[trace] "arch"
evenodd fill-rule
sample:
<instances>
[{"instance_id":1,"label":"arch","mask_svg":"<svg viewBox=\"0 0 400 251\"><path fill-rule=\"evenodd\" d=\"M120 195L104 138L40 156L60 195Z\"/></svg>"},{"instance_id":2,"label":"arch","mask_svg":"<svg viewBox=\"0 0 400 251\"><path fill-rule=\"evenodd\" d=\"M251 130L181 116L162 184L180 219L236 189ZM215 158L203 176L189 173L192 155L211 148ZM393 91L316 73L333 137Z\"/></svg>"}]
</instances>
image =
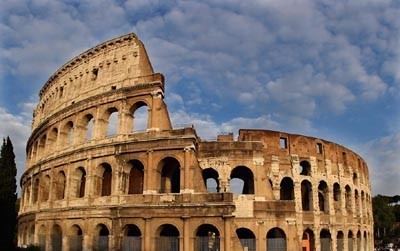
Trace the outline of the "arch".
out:
<instances>
[{"instance_id":1,"label":"arch","mask_svg":"<svg viewBox=\"0 0 400 251\"><path fill-rule=\"evenodd\" d=\"M62 250L62 231L61 227L57 224L56 224L52 226L51 241L52 250Z\"/></svg>"},{"instance_id":2,"label":"arch","mask_svg":"<svg viewBox=\"0 0 400 251\"><path fill-rule=\"evenodd\" d=\"M179 251L179 238L180 234L178 229L174 226L170 224L164 224L160 226L159 226L156 232L156 250L164 250L175 251Z\"/></svg>"},{"instance_id":3,"label":"arch","mask_svg":"<svg viewBox=\"0 0 400 251\"><path fill-rule=\"evenodd\" d=\"M345 207L348 212L350 212L352 209L352 204L351 202L352 198L351 189L349 185L346 185L345 188Z\"/></svg>"},{"instance_id":4,"label":"arch","mask_svg":"<svg viewBox=\"0 0 400 251\"><path fill-rule=\"evenodd\" d=\"M341 196L341 192L340 185L338 183L334 183L333 188L333 198L335 211L337 211L337 212L341 210L341 204L342 206L341 200L342 202Z\"/></svg>"},{"instance_id":5,"label":"arch","mask_svg":"<svg viewBox=\"0 0 400 251\"><path fill-rule=\"evenodd\" d=\"M353 183L354 185L358 185L358 175L355 171L353 174Z\"/></svg>"},{"instance_id":6,"label":"arch","mask_svg":"<svg viewBox=\"0 0 400 251\"><path fill-rule=\"evenodd\" d=\"M38 156L41 157L45 154L46 149L46 145L47 137L45 133L39 140L38 143Z\"/></svg>"},{"instance_id":7,"label":"arch","mask_svg":"<svg viewBox=\"0 0 400 251\"><path fill-rule=\"evenodd\" d=\"M48 139L47 140L49 148L50 149L54 150L54 148L55 148L57 144L58 134L58 128L54 127L55 128L52 128L48 135Z\"/></svg>"},{"instance_id":8,"label":"arch","mask_svg":"<svg viewBox=\"0 0 400 251\"><path fill-rule=\"evenodd\" d=\"M324 181L320 181L318 188L318 196L319 210L324 213L327 214L329 213L329 203L328 188L327 183Z\"/></svg>"},{"instance_id":9,"label":"arch","mask_svg":"<svg viewBox=\"0 0 400 251\"><path fill-rule=\"evenodd\" d=\"M54 195L55 200L61 200L65 198L66 179L66 177L64 171L59 171L56 177L54 184Z\"/></svg>"},{"instance_id":10,"label":"arch","mask_svg":"<svg viewBox=\"0 0 400 251\"><path fill-rule=\"evenodd\" d=\"M355 206L355 213L359 214L360 212L360 207L359 194L357 189L356 188L354 192Z\"/></svg>"},{"instance_id":11,"label":"arch","mask_svg":"<svg viewBox=\"0 0 400 251\"><path fill-rule=\"evenodd\" d=\"M124 227L124 235L122 245L122 251L140 251L141 249L142 244L141 243L142 235L140 229L135 225L133 224L129 224Z\"/></svg>"},{"instance_id":12,"label":"arch","mask_svg":"<svg viewBox=\"0 0 400 251\"><path fill-rule=\"evenodd\" d=\"M357 233L357 250L360 251L361 251L362 247L361 243L362 243L361 237L361 233L359 230Z\"/></svg>"},{"instance_id":13,"label":"arch","mask_svg":"<svg viewBox=\"0 0 400 251\"><path fill-rule=\"evenodd\" d=\"M82 198L85 196L86 182L86 172L84 168L85 167L79 166L81 167L76 168L73 174L72 183L71 182L72 187L71 189L73 194L72 195L73 198Z\"/></svg>"},{"instance_id":14,"label":"arch","mask_svg":"<svg viewBox=\"0 0 400 251\"><path fill-rule=\"evenodd\" d=\"M201 251L214 250L220 250L220 234L217 228L214 226L210 224L203 224L198 227L196 231L195 244L195 250Z\"/></svg>"},{"instance_id":15,"label":"arch","mask_svg":"<svg viewBox=\"0 0 400 251\"><path fill-rule=\"evenodd\" d=\"M68 121L62 128L61 134L62 138L62 142L61 144L63 147L70 146L73 144L74 130L74 124L72 121Z\"/></svg>"},{"instance_id":16,"label":"arch","mask_svg":"<svg viewBox=\"0 0 400 251\"><path fill-rule=\"evenodd\" d=\"M142 101L138 101L140 102L136 102L131 108L130 111L132 115L132 127L131 131L135 132L136 131L143 131L147 129L148 129L148 122L149 118L148 107L146 103Z\"/></svg>"},{"instance_id":17,"label":"arch","mask_svg":"<svg viewBox=\"0 0 400 251\"><path fill-rule=\"evenodd\" d=\"M315 249L315 237L313 232L311 229L307 229L303 232L302 241L302 250L305 251L314 251Z\"/></svg>"},{"instance_id":18,"label":"arch","mask_svg":"<svg viewBox=\"0 0 400 251\"><path fill-rule=\"evenodd\" d=\"M95 229L95 235L93 239L93 244L94 250L99 251L108 251L109 249L109 237L110 233L109 230L106 225L102 224L98 224Z\"/></svg>"},{"instance_id":19,"label":"arch","mask_svg":"<svg viewBox=\"0 0 400 251\"><path fill-rule=\"evenodd\" d=\"M110 196L112 192L112 170L111 166L107 163L101 163L103 164L99 165L96 172L97 176L98 185L96 191L98 195L103 196Z\"/></svg>"},{"instance_id":20,"label":"arch","mask_svg":"<svg viewBox=\"0 0 400 251\"><path fill-rule=\"evenodd\" d=\"M86 114L83 119L83 131L85 134L86 141L91 141L93 137L94 131L94 126L95 122L94 118L92 114Z\"/></svg>"},{"instance_id":21,"label":"arch","mask_svg":"<svg viewBox=\"0 0 400 251\"><path fill-rule=\"evenodd\" d=\"M286 236L285 232L281 229L277 227L270 229L267 233L267 251L286 251L287 249L286 240Z\"/></svg>"},{"instance_id":22,"label":"arch","mask_svg":"<svg viewBox=\"0 0 400 251\"><path fill-rule=\"evenodd\" d=\"M305 160L304 160L300 162L300 169L299 171L300 175L309 176L311 176L311 166L309 162Z\"/></svg>"},{"instance_id":23,"label":"arch","mask_svg":"<svg viewBox=\"0 0 400 251\"><path fill-rule=\"evenodd\" d=\"M243 250L254 251L256 250L256 239L254 234L250 229L244 228L239 228L237 229L236 230L236 234L240 241Z\"/></svg>"},{"instance_id":24,"label":"arch","mask_svg":"<svg viewBox=\"0 0 400 251\"><path fill-rule=\"evenodd\" d=\"M112 108L107 109L106 113L107 129L106 137L109 137L114 136L118 134L118 109L114 107Z\"/></svg>"},{"instance_id":25,"label":"arch","mask_svg":"<svg viewBox=\"0 0 400 251\"><path fill-rule=\"evenodd\" d=\"M350 230L349 229L348 236L348 251L353 251L354 249L354 236L352 231Z\"/></svg>"},{"instance_id":26,"label":"arch","mask_svg":"<svg viewBox=\"0 0 400 251\"><path fill-rule=\"evenodd\" d=\"M307 180L303 180L301 184L301 190L302 206L302 210L305 211L309 211L313 210L313 202L312 191L312 187L311 183Z\"/></svg>"},{"instance_id":27,"label":"arch","mask_svg":"<svg viewBox=\"0 0 400 251\"><path fill-rule=\"evenodd\" d=\"M44 175L46 176L42 179L41 186L41 201L44 202L49 200L50 186L51 180L49 175Z\"/></svg>"},{"instance_id":28,"label":"arch","mask_svg":"<svg viewBox=\"0 0 400 251\"><path fill-rule=\"evenodd\" d=\"M144 173L144 167L142 163L138 160L131 160L130 162L129 160L130 167L131 165L129 176L128 194L141 194L143 193Z\"/></svg>"},{"instance_id":29,"label":"arch","mask_svg":"<svg viewBox=\"0 0 400 251\"><path fill-rule=\"evenodd\" d=\"M288 177L284 177L286 178L283 178L280 184L280 200L294 200L294 184L292 179Z\"/></svg>"},{"instance_id":30,"label":"arch","mask_svg":"<svg viewBox=\"0 0 400 251\"><path fill-rule=\"evenodd\" d=\"M337 251L343 251L344 249L344 233L342 231L338 231L337 236Z\"/></svg>"},{"instance_id":31,"label":"arch","mask_svg":"<svg viewBox=\"0 0 400 251\"><path fill-rule=\"evenodd\" d=\"M166 157L160 161L158 166L158 170L160 170L161 179L160 180L160 192L163 193L179 193L180 191L180 163L175 158L171 157Z\"/></svg>"},{"instance_id":32,"label":"arch","mask_svg":"<svg viewBox=\"0 0 400 251\"><path fill-rule=\"evenodd\" d=\"M75 224L71 226L69 237L69 243L70 251L82 251L83 238L83 234L82 230L80 226L76 224Z\"/></svg>"},{"instance_id":33,"label":"arch","mask_svg":"<svg viewBox=\"0 0 400 251\"><path fill-rule=\"evenodd\" d=\"M27 181L25 185L26 191L25 190L26 195L24 199L25 199L25 203L23 204L28 205L32 202L30 202L31 196L31 186L32 182L30 178L28 179L27 180Z\"/></svg>"},{"instance_id":34,"label":"arch","mask_svg":"<svg viewBox=\"0 0 400 251\"><path fill-rule=\"evenodd\" d=\"M237 166L231 171L230 178L230 183L231 191L232 193L241 194L254 194L254 177L253 173L248 167L244 166Z\"/></svg>"},{"instance_id":35,"label":"arch","mask_svg":"<svg viewBox=\"0 0 400 251\"><path fill-rule=\"evenodd\" d=\"M363 238L364 250L367 251L368 245L367 233L365 230L364 233Z\"/></svg>"},{"instance_id":36,"label":"arch","mask_svg":"<svg viewBox=\"0 0 400 251\"><path fill-rule=\"evenodd\" d=\"M32 195L32 200L33 204L37 203L39 195L39 190L40 182L39 177L35 177L37 178L34 178L34 181Z\"/></svg>"},{"instance_id":37,"label":"arch","mask_svg":"<svg viewBox=\"0 0 400 251\"><path fill-rule=\"evenodd\" d=\"M331 251L331 235L329 230L327 229L322 229L320 233L320 239L321 251Z\"/></svg>"},{"instance_id":38,"label":"arch","mask_svg":"<svg viewBox=\"0 0 400 251\"><path fill-rule=\"evenodd\" d=\"M219 184L219 175L217 171L215 169L211 168L207 168L203 170L202 169L202 174L203 180L208 192L212 193L216 193L219 192L220 189Z\"/></svg>"},{"instance_id":39,"label":"arch","mask_svg":"<svg viewBox=\"0 0 400 251\"><path fill-rule=\"evenodd\" d=\"M35 230L35 226L34 224L32 225L31 226L29 230L29 244L33 245L34 243Z\"/></svg>"}]
</instances>

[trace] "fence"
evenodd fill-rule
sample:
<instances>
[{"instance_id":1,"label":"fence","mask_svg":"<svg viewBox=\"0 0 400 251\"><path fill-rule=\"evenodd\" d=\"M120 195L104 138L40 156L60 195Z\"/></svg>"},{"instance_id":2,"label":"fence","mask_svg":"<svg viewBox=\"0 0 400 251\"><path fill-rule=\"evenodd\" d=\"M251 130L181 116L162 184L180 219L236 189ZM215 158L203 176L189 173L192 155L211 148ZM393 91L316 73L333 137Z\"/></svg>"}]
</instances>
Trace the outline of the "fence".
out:
<instances>
[{"instance_id":1,"label":"fence","mask_svg":"<svg viewBox=\"0 0 400 251\"><path fill-rule=\"evenodd\" d=\"M46 235L38 235L39 247L41 251L45 251L46 249Z\"/></svg>"},{"instance_id":2,"label":"fence","mask_svg":"<svg viewBox=\"0 0 400 251\"><path fill-rule=\"evenodd\" d=\"M122 244L122 251L141 251L141 237L128 236L124 236L124 238Z\"/></svg>"},{"instance_id":3,"label":"fence","mask_svg":"<svg viewBox=\"0 0 400 251\"><path fill-rule=\"evenodd\" d=\"M198 236L197 236L195 239L195 251L219 251L220 249L220 241L219 237Z\"/></svg>"},{"instance_id":4,"label":"fence","mask_svg":"<svg viewBox=\"0 0 400 251\"><path fill-rule=\"evenodd\" d=\"M337 238L337 251L343 251L344 249L344 240L339 238L338 240Z\"/></svg>"},{"instance_id":5,"label":"fence","mask_svg":"<svg viewBox=\"0 0 400 251\"><path fill-rule=\"evenodd\" d=\"M267 241L267 251L286 251L286 239L284 238L268 238Z\"/></svg>"},{"instance_id":6,"label":"fence","mask_svg":"<svg viewBox=\"0 0 400 251\"><path fill-rule=\"evenodd\" d=\"M354 240L351 238L349 238L348 241L348 251L354 251L354 246L353 248L354 244Z\"/></svg>"},{"instance_id":7,"label":"fence","mask_svg":"<svg viewBox=\"0 0 400 251\"><path fill-rule=\"evenodd\" d=\"M243 250L250 251L255 251L256 249L256 243L254 238L244 238L240 239L240 240Z\"/></svg>"},{"instance_id":8,"label":"fence","mask_svg":"<svg viewBox=\"0 0 400 251\"><path fill-rule=\"evenodd\" d=\"M59 234L55 234L57 235L51 235L51 241L52 251L62 251L62 236Z\"/></svg>"},{"instance_id":9,"label":"fence","mask_svg":"<svg viewBox=\"0 0 400 251\"><path fill-rule=\"evenodd\" d=\"M82 243L83 239L82 236L78 235L74 235L76 236L71 236L69 237L69 241L70 251L82 251Z\"/></svg>"},{"instance_id":10,"label":"fence","mask_svg":"<svg viewBox=\"0 0 400 251\"><path fill-rule=\"evenodd\" d=\"M108 244L109 240L108 236L95 236L93 239L93 250L96 251L108 251Z\"/></svg>"},{"instance_id":11,"label":"fence","mask_svg":"<svg viewBox=\"0 0 400 251\"><path fill-rule=\"evenodd\" d=\"M320 239L321 245L321 251L331 251L331 239L329 238L322 238Z\"/></svg>"},{"instance_id":12,"label":"fence","mask_svg":"<svg viewBox=\"0 0 400 251\"><path fill-rule=\"evenodd\" d=\"M179 238L176 236L170 236L172 237L166 236L162 236L157 238L156 239L156 251L179 251Z\"/></svg>"}]
</instances>

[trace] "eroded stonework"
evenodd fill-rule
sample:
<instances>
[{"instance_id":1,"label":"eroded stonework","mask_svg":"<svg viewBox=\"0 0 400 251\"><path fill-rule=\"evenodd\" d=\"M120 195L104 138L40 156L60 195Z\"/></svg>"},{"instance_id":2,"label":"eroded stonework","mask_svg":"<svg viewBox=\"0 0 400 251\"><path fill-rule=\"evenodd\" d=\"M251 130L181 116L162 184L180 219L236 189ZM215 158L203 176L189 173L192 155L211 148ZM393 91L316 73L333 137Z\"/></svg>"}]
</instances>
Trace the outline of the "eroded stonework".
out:
<instances>
[{"instance_id":1,"label":"eroded stonework","mask_svg":"<svg viewBox=\"0 0 400 251\"><path fill-rule=\"evenodd\" d=\"M164 76L154 72L142 42L132 33L101 44L81 54L64 65L49 79L40 92L40 101L34 112L31 135L27 144L27 166L21 179L22 195L18 223L18 246L35 244L46 250L271 250L373 250L373 226L370 186L367 165L361 157L347 148L322 139L274 131L241 129L235 141L232 134L218 136L217 141L207 141L200 139L192 125L173 129L164 100ZM147 117L147 127L139 130L135 121L136 111L144 106Z\"/></svg>"}]
</instances>

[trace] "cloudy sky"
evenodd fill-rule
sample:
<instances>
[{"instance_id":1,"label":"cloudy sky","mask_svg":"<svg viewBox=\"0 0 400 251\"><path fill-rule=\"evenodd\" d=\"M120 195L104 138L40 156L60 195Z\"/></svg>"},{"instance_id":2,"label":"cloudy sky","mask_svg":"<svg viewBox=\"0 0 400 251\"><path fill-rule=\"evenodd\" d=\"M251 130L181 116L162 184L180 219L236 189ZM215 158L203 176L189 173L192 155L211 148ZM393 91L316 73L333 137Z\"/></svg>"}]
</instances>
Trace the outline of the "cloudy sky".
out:
<instances>
[{"instance_id":1,"label":"cloudy sky","mask_svg":"<svg viewBox=\"0 0 400 251\"><path fill-rule=\"evenodd\" d=\"M85 50L114 37L133 32L144 42L155 70L166 76L166 100L173 124L193 123L202 138L215 137L218 132L236 132L240 128L264 128L316 136L339 143L361 154L369 164L373 194L400 195L400 2L383 0L319 0L205 1L201 3L193 1L103 0L68 0L64 1L44 0L1 0L0 8L0 137L10 136L14 144L20 177L24 167L26 141L29 135L33 108L38 101L38 92L50 75L66 62Z\"/></svg>"}]
</instances>

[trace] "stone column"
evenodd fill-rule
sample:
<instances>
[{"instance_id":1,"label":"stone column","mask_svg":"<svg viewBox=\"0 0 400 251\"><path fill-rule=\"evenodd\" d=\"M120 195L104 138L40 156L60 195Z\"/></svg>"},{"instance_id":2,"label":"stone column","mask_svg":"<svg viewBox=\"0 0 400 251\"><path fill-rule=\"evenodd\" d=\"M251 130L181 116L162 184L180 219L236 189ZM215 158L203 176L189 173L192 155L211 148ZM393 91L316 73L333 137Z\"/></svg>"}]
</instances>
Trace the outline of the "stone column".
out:
<instances>
[{"instance_id":1,"label":"stone column","mask_svg":"<svg viewBox=\"0 0 400 251\"><path fill-rule=\"evenodd\" d=\"M150 234L151 230L151 218L145 218L145 226L144 243L144 249L142 250L151 250L151 238Z\"/></svg>"},{"instance_id":2,"label":"stone column","mask_svg":"<svg viewBox=\"0 0 400 251\"><path fill-rule=\"evenodd\" d=\"M159 90L156 90L151 93L152 97L152 108L149 115L148 129L151 130L158 130L159 128L157 118L159 114L158 110L161 105L162 100L163 96L163 93L161 89L157 89Z\"/></svg>"},{"instance_id":3,"label":"stone column","mask_svg":"<svg viewBox=\"0 0 400 251\"><path fill-rule=\"evenodd\" d=\"M131 132L128 130L132 130L134 125L133 126L133 121L132 116L130 113L129 108L128 108L126 103L126 99L123 99L122 102L120 109L119 116L119 121L118 126L119 130L119 134L128 134Z\"/></svg>"},{"instance_id":4,"label":"stone column","mask_svg":"<svg viewBox=\"0 0 400 251\"><path fill-rule=\"evenodd\" d=\"M191 163L193 146L189 146L184 148L184 185L182 190L185 192L189 192L192 190L191 187L190 172Z\"/></svg>"},{"instance_id":5,"label":"stone column","mask_svg":"<svg viewBox=\"0 0 400 251\"><path fill-rule=\"evenodd\" d=\"M189 219L190 221L190 216L182 216L182 218L184 222L183 245L183 250L190 250L190 224Z\"/></svg>"},{"instance_id":6,"label":"stone column","mask_svg":"<svg viewBox=\"0 0 400 251\"><path fill-rule=\"evenodd\" d=\"M224 216L224 229L225 233L224 244L224 249L222 250L229 251L231 250L231 232L232 216L230 215L226 216Z\"/></svg>"},{"instance_id":7,"label":"stone column","mask_svg":"<svg viewBox=\"0 0 400 251\"><path fill-rule=\"evenodd\" d=\"M153 162L152 160L153 150L149 149L147 152L147 164L145 169L144 172L145 178L144 176L143 193L145 194L149 194L156 193L155 186L152 182L153 170Z\"/></svg>"}]
</instances>

